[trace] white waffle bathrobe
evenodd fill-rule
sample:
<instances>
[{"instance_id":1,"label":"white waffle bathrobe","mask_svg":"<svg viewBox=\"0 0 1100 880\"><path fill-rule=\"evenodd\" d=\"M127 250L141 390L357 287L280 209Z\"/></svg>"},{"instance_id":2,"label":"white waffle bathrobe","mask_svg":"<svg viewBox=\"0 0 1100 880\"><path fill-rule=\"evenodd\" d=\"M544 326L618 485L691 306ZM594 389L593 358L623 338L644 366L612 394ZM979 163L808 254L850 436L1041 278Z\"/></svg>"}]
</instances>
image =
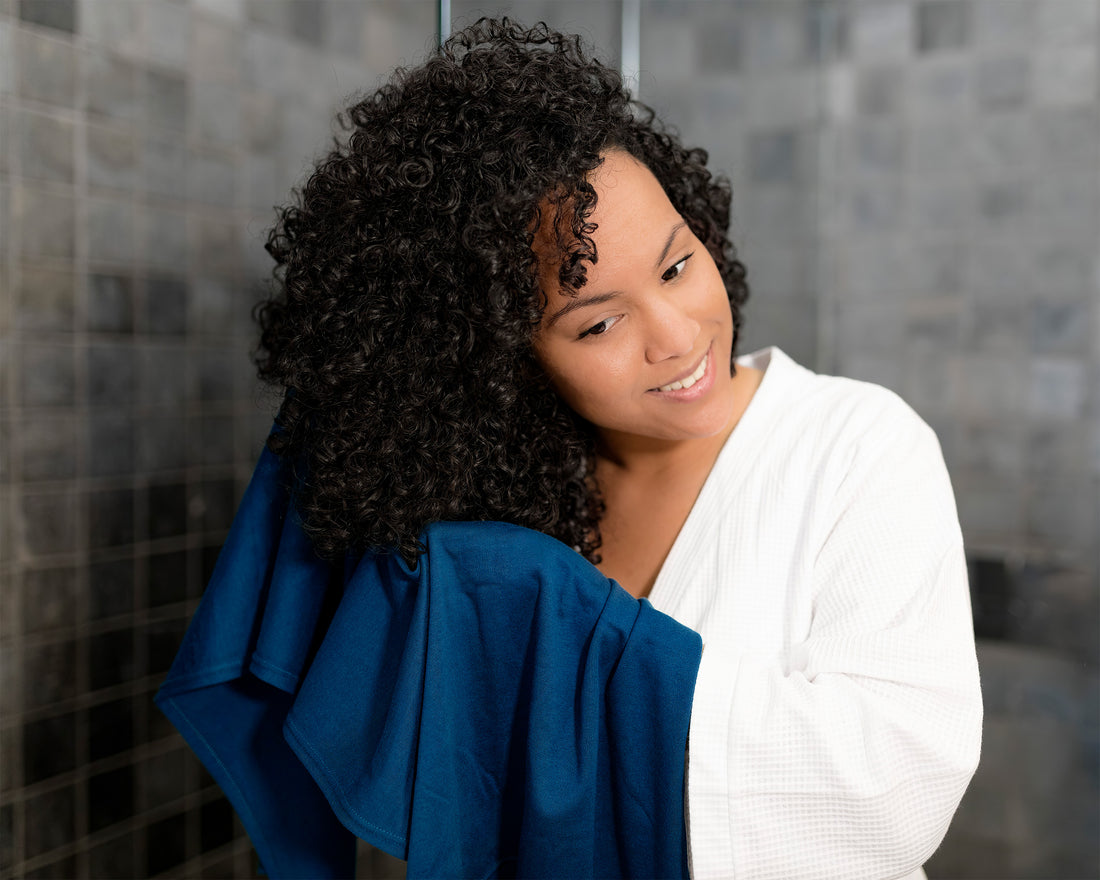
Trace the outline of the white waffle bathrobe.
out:
<instances>
[{"instance_id":1,"label":"white waffle bathrobe","mask_svg":"<svg viewBox=\"0 0 1100 880\"><path fill-rule=\"evenodd\" d=\"M978 762L982 711L963 548L953 495L937 440L916 414L896 395L875 385L813 374L773 347L739 360L766 370L762 385L723 449L650 594L652 604L701 633L705 645L692 709L686 802L693 878L745 878L779 880L923 876L919 867L938 845Z\"/></svg>"}]
</instances>

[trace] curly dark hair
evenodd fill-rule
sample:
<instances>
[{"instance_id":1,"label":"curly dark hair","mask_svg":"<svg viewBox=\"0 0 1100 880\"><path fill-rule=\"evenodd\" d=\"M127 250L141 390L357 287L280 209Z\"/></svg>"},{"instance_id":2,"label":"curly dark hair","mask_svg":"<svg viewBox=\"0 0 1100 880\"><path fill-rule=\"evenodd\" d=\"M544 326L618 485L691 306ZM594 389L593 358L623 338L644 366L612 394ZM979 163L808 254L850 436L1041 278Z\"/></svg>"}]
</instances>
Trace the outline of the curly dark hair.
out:
<instances>
[{"instance_id":1,"label":"curly dark hair","mask_svg":"<svg viewBox=\"0 0 1100 880\"><path fill-rule=\"evenodd\" d=\"M277 263L272 296L255 310L263 332L256 358L261 378L286 391L268 447L296 462L296 506L319 554L333 558L348 550L395 549L411 560L422 550L417 537L429 522L444 520L500 520L543 531L598 562L602 500L594 479L595 429L561 402L533 354L532 339L546 304L531 243L544 211L552 211L561 256L560 281L574 291L585 283L586 264L597 260L589 219L597 198L588 178L609 148L625 150L653 171L672 203L717 263L730 298L736 342L747 291L745 271L727 237L730 185L707 171L705 150L686 149L650 108L630 100L619 73L591 57L579 37L484 18L451 38L419 67L397 70L387 84L340 115L345 132L277 220L266 247Z\"/></svg>"}]
</instances>

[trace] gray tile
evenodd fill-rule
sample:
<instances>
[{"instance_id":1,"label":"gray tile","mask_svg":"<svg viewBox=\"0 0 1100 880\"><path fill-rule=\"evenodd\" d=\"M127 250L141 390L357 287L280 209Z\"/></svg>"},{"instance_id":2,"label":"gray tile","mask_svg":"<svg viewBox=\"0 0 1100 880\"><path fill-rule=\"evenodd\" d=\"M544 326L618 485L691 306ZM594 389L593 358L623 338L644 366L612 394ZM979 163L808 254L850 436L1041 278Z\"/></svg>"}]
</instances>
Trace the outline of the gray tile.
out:
<instances>
[{"instance_id":1,"label":"gray tile","mask_svg":"<svg viewBox=\"0 0 1100 880\"><path fill-rule=\"evenodd\" d=\"M973 305L973 318L971 344L976 352L998 351L1006 354L1019 349L1021 338L1025 336L1028 328L1025 319L1025 310L1017 303L978 302Z\"/></svg>"},{"instance_id":2,"label":"gray tile","mask_svg":"<svg viewBox=\"0 0 1100 880\"><path fill-rule=\"evenodd\" d=\"M14 115L14 124L19 140L19 150L21 162L20 171L24 177L68 183L72 183L74 171L74 129L70 120L58 116L24 111Z\"/></svg>"},{"instance_id":3,"label":"gray tile","mask_svg":"<svg viewBox=\"0 0 1100 880\"><path fill-rule=\"evenodd\" d=\"M1087 235L1091 230L1100 234L1100 177L1082 172L1060 173L1048 170L1034 182L1034 204L1036 216L1043 228L1051 232L1060 230L1073 232L1073 238Z\"/></svg>"},{"instance_id":4,"label":"gray tile","mask_svg":"<svg viewBox=\"0 0 1100 880\"><path fill-rule=\"evenodd\" d=\"M1089 301L1075 302L1040 302L1032 305L1032 326L1031 349L1038 354L1066 354L1087 355L1090 343L1092 325Z\"/></svg>"},{"instance_id":5,"label":"gray tile","mask_svg":"<svg viewBox=\"0 0 1100 880\"><path fill-rule=\"evenodd\" d=\"M103 197L91 197L87 200L88 234L88 254L91 262L128 264L134 260L134 212L132 203L127 199Z\"/></svg>"},{"instance_id":6,"label":"gray tile","mask_svg":"<svg viewBox=\"0 0 1100 880\"><path fill-rule=\"evenodd\" d=\"M273 93L261 90L252 90L243 93L242 98L246 146L255 154L268 155L273 154L282 135L282 126L284 118L280 101Z\"/></svg>"},{"instance_id":7,"label":"gray tile","mask_svg":"<svg viewBox=\"0 0 1100 880\"><path fill-rule=\"evenodd\" d=\"M975 0L973 14L974 34L975 42L980 45L1000 47L1032 47L1035 42L1035 34L1037 5L1035 0Z\"/></svg>"},{"instance_id":8,"label":"gray tile","mask_svg":"<svg viewBox=\"0 0 1100 880\"><path fill-rule=\"evenodd\" d=\"M950 49L963 49L969 44L971 33L971 9L969 0L924 0L916 5L917 26L917 48L921 53Z\"/></svg>"},{"instance_id":9,"label":"gray tile","mask_svg":"<svg viewBox=\"0 0 1100 880\"><path fill-rule=\"evenodd\" d=\"M1055 474L1071 475L1087 473L1089 469L1089 458L1087 425L1083 423L1044 425L1032 427L1027 438L1027 469L1031 473L1048 478Z\"/></svg>"},{"instance_id":10,"label":"gray tile","mask_svg":"<svg viewBox=\"0 0 1100 880\"><path fill-rule=\"evenodd\" d=\"M1031 181L1027 179L1004 178L979 184L977 202L979 215L988 228L1009 228L1021 229L1028 220L1032 204Z\"/></svg>"},{"instance_id":11,"label":"gray tile","mask_svg":"<svg viewBox=\"0 0 1100 880\"><path fill-rule=\"evenodd\" d=\"M1013 169L1037 163L1039 159L1038 135L1033 115L1028 113L999 113L979 116L973 123L971 129L973 136L973 169L986 170L994 172L1004 169Z\"/></svg>"},{"instance_id":12,"label":"gray tile","mask_svg":"<svg viewBox=\"0 0 1100 880\"><path fill-rule=\"evenodd\" d=\"M88 403L93 406L105 406L124 407L134 402L136 396L135 389L134 352L132 346L125 344L94 344L87 348L87 385Z\"/></svg>"},{"instance_id":13,"label":"gray tile","mask_svg":"<svg viewBox=\"0 0 1100 880\"><path fill-rule=\"evenodd\" d=\"M87 108L91 113L119 120L135 119L138 113L137 72L132 62L105 51L91 51L88 56L87 71Z\"/></svg>"},{"instance_id":14,"label":"gray tile","mask_svg":"<svg viewBox=\"0 0 1100 880\"><path fill-rule=\"evenodd\" d=\"M234 399L233 382L236 356L244 357L242 353L223 350L206 350L201 352L198 362L198 388L200 401L207 402L228 401Z\"/></svg>"},{"instance_id":15,"label":"gray tile","mask_svg":"<svg viewBox=\"0 0 1100 880\"><path fill-rule=\"evenodd\" d=\"M177 133L159 132L149 132L146 138L142 152L142 168L145 186L151 194L183 200L186 196L186 150L182 139Z\"/></svg>"},{"instance_id":16,"label":"gray tile","mask_svg":"<svg viewBox=\"0 0 1100 880\"><path fill-rule=\"evenodd\" d=\"M181 411L188 402L198 396L191 391L192 384L189 380L187 349L181 345L169 345L159 342L154 346L140 352L140 370L139 375L141 388L140 399L146 405L177 408Z\"/></svg>"},{"instance_id":17,"label":"gray tile","mask_svg":"<svg viewBox=\"0 0 1100 880\"><path fill-rule=\"evenodd\" d=\"M188 61L188 52L191 36L192 16L190 8L179 3L145 3L147 50L149 59L155 59L159 65L180 70L186 69Z\"/></svg>"},{"instance_id":18,"label":"gray tile","mask_svg":"<svg viewBox=\"0 0 1100 880\"><path fill-rule=\"evenodd\" d=\"M24 479L28 481L73 479L77 474L78 448L76 426L74 419L65 416L59 417L37 416L26 420L20 428L22 452L22 472Z\"/></svg>"},{"instance_id":19,"label":"gray tile","mask_svg":"<svg viewBox=\"0 0 1100 880\"><path fill-rule=\"evenodd\" d=\"M959 406L973 419L1001 419L1023 416L1027 410L1027 389L1019 378L1025 374L1026 366L1021 356L980 353L961 356L960 361L963 367L959 377Z\"/></svg>"},{"instance_id":20,"label":"gray tile","mask_svg":"<svg viewBox=\"0 0 1100 880\"><path fill-rule=\"evenodd\" d=\"M25 406L72 406L75 398L75 377L73 359L73 347L68 345L39 343L24 343L19 349L19 369L21 382L22 402Z\"/></svg>"},{"instance_id":21,"label":"gray tile","mask_svg":"<svg viewBox=\"0 0 1100 880\"><path fill-rule=\"evenodd\" d=\"M12 481L12 463L15 428L14 427L14 420L4 416L0 416L0 486L8 484ZM0 639L6 636L4 625L3 614L0 612ZM6 504L6 498L0 498L0 505ZM0 610L2 610L3 595L0 595ZM5 510L1 505L0 510Z\"/></svg>"},{"instance_id":22,"label":"gray tile","mask_svg":"<svg viewBox=\"0 0 1100 880\"><path fill-rule=\"evenodd\" d=\"M133 331L133 283L131 278L125 275L93 274L87 278L87 329L94 332L127 333Z\"/></svg>"},{"instance_id":23,"label":"gray tile","mask_svg":"<svg viewBox=\"0 0 1100 880\"><path fill-rule=\"evenodd\" d=\"M190 111L193 115L194 131L200 140L216 145L231 146L241 142L243 130L239 94L236 89L216 83L206 83L198 82L193 85Z\"/></svg>"},{"instance_id":24,"label":"gray tile","mask_svg":"<svg viewBox=\"0 0 1100 880\"><path fill-rule=\"evenodd\" d=\"M76 226L74 201L71 196L60 194L48 189L27 185L14 190L12 204L12 221L20 226L22 251L25 256L33 258L53 258L67 260L73 259Z\"/></svg>"},{"instance_id":25,"label":"gray tile","mask_svg":"<svg viewBox=\"0 0 1100 880\"><path fill-rule=\"evenodd\" d=\"M944 171L970 172L973 167L975 136L973 123L969 119L948 117L940 119L930 117L910 125L908 132L907 152L910 168L917 173Z\"/></svg>"},{"instance_id":26,"label":"gray tile","mask_svg":"<svg viewBox=\"0 0 1100 880\"><path fill-rule=\"evenodd\" d=\"M323 43L330 50L349 56L358 60L362 50L362 38L364 27L364 8L358 4L336 3L327 5L324 23L325 32ZM643 54L645 45L646 31L650 29L643 24Z\"/></svg>"},{"instance_id":27,"label":"gray tile","mask_svg":"<svg viewBox=\"0 0 1100 880\"><path fill-rule=\"evenodd\" d=\"M747 71L785 71L808 62L805 26L803 19L804 9L801 4L756 4L743 7L743 11L739 18L741 24L743 68Z\"/></svg>"},{"instance_id":28,"label":"gray tile","mask_svg":"<svg viewBox=\"0 0 1100 880\"><path fill-rule=\"evenodd\" d=\"M263 28L245 28L243 47L245 84L253 88L268 91L283 97L295 90L291 72L283 62L289 50L289 41L285 38L270 32ZM381 69L381 57L365 54L367 58L376 57L375 65ZM367 15L371 12L368 6Z\"/></svg>"},{"instance_id":29,"label":"gray tile","mask_svg":"<svg viewBox=\"0 0 1100 880\"><path fill-rule=\"evenodd\" d=\"M852 182L848 188L848 208L847 212L849 227L857 234L878 234L901 227L904 216L904 194L900 179L891 177L879 179L871 179L863 178Z\"/></svg>"},{"instance_id":30,"label":"gray tile","mask_svg":"<svg viewBox=\"0 0 1100 880\"><path fill-rule=\"evenodd\" d=\"M859 60L886 60L896 62L911 55L915 44L914 35L914 18L912 4L901 0L878 0L878 2L857 4L850 8L850 46L853 56Z\"/></svg>"},{"instance_id":31,"label":"gray tile","mask_svg":"<svg viewBox=\"0 0 1100 880\"><path fill-rule=\"evenodd\" d=\"M187 420L173 411L171 414L146 416L139 422L138 453L138 468L143 471L181 470L187 466Z\"/></svg>"},{"instance_id":32,"label":"gray tile","mask_svg":"<svg viewBox=\"0 0 1100 880\"><path fill-rule=\"evenodd\" d=\"M906 209L908 223L915 229L941 233L948 230L962 230L973 226L976 218L976 195L973 181L970 176L951 174L928 175L907 179Z\"/></svg>"},{"instance_id":33,"label":"gray tile","mask_svg":"<svg viewBox=\"0 0 1100 880\"><path fill-rule=\"evenodd\" d=\"M904 320L899 302L884 301L880 303L869 302L842 306L838 318L839 328L837 341L841 349L861 350L865 353L898 352L903 348Z\"/></svg>"},{"instance_id":34,"label":"gray tile","mask_svg":"<svg viewBox=\"0 0 1100 880\"><path fill-rule=\"evenodd\" d=\"M984 483L971 478L955 488L960 522L967 542L997 542L1016 539L1022 530L1023 518L1023 504L1020 490L1006 483L999 477L989 477Z\"/></svg>"},{"instance_id":35,"label":"gray tile","mask_svg":"<svg viewBox=\"0 0 1100 880\"><path fill-rule=\"evenodd\" d=\"M329 4L319 4L309 0L288 0L290 15L290 30L288 35L294 38L318 47L323 47Z\"/></svg>"},{"instance_id":36,"label":"gray tile","mask_svg":"<svg viewBox=\"0 0 1100 880\"><path fill-rule=\"evenodd\" d=\"M99 125L89 123L86 127L87 139L87 177L90 184L96 187L133 190L138 179L138 155L136 138L132 130Z\"/></svg>"},{"instance_id":37,"label":"gray tile","mask_svg":"<svg viewBox=\"0 0 1100 880\"><path fill-rule=\"evenodd\" d=\"M241 268L242 256L241 231L238 224L218 221L206 215L196 218L191 227L191 249L192 259L206 271L219 274L233 274Z\"/></svg>"},{"instance_id":38,"label":"gray tile","mask_svg":"<svg viewBox=\"0 0 1100 880\"><path fill-rule=\"evenodd\" d=\"M962 297L949 291L943 291L940 296L917 299L906 304L905 315L905 326L906 340L909 345L946 352L952 352L960 347L968 321L968 315Z\"/></svg>"},{"instance_id":39,"label":"gray tile","mask_svg":"<svg viewBox=\"0 0 1100 880\"><path fill-rule=\"evenodd\" d=\"M15 33L15 46L21 94L25 97L48 103L69 107L74 106L75 92L75 52L71 41L48 36L29 29L17 29Z\"/></svg>"},{"instance_id":40,"label":"gray tile","mask_svg":"<svg viewBox=\"0 0 1100 880\"><path fill-rule=\"evenodd\" d=\"M187 216L184 212L149 206L144 210L145 218L141 232L143 239L140 245L143 256L149 265L162 272L181 272L188 266L188 229Z\"/></svg>"},{"instance_id":41,"label":"gray tile","mask_svg":"<svg viewBox=\"0 0 1100 880\"><path fill-rule=\"evenodd\" d=\"M897 66L860 66L856 71L856 108L861 115L887 115L901 112L904 106L905 92L905 69Z\"/></svg>"},{"instance_id":42,"label":"gray tile","mask_svg":"<svg viewBox=\"0 0 1100 880\"><path fill-rule=\"evenodd\" d=\"M19 17L24 22L43 26L72 34L77 32L77 21L75 0L17 0Z\"/></svg>"},{"instance_id":43,"label":"gray tile","mask_svg":"<svg viewBox=\"0 0 1100 880\"><path fill-rule=\"evenodd\" d=\"M71 567L58 568L28 569L24 572L23 585L23 632L30 633L75 625L76 589L76 569Z\"/></svg>"},{"instance_id":44,"label":"gray tile","mask_svg":"<svg viewBox=\"0 0 1100 880\"><path fill-rule=\"evenodd\" d=\"M1084 301L1094 298L1097 282L1095 273L1096 241L1095 230L1064 229L1056 238L1036 241L1037 246L1033 259L1037 278L1035 289L1045 297Z\"/></svg>"},{"instance_id":45,"label":"gray tile","mask_svg":"<svg viewBox=\"0 0 1100 880\"><path fill-rule=\"evenodd\" d=\"M1000 419L989 422L961 425L959 448L961 453L960 466L976 474L997 476L1004 481L1020 477L1024 471L1025 459L1025 441L1022 426L1013 420Z\"/></svg>"},{"instance_id":46,"label":"gray tile","mask_svg":"<svg viewBox=\"0 0 1100 880\"><path fill-rule=\"evenodd\" d=\"M189 325L193 331L206 335L222 335L233 332L237 327L234 305L240 298L237 285L208 275L196 278L192 287L191 311Z\"/></svg>"},{"instance_id":47,"label":"gray tile","mask_svg":"<svg viewBox=\"0 0 1100 880\"><path fill-rule=\"evenodd\" d=\"M740 23L734 16L714 21L707 21L699 27L696 37L699 68L703 73L718 73L739 71L742 66L742 35Z\"/></svg>"},{"instance_id":48,"label":"gray tile","mask_svg":"<svg viewBox=\"0 0 1100 880\"><path fill-rule=\"evenodd\" d=\"M902 126L893 121L868 121L858 122L842 134L842 160L850 173L875 172L898 174L904 169L907 147Z\"/></svg>"},{"instance_id":49,"label":"gray tile","mask_svg":"<svg viewBox=\"0 0 1100 880\"><path fill-rule=\"evenodd\" d=\"M153 125L179 131L185 130L188 116L186 82L185 78L181 75L153 69L146 69L140 73L144 105L144 112L146 120Z\"/></svg>"},{"instance_id":50,"label":"gray tile","mask_svg":"<svg viewBox=\"0 0 1100 880\"><path fill-rule=\"evenodd\" d=\"M196 151L190 154L187 165L189 201L229 208L234 206L237 174L232 155L210 151Z\"/></svg>"},{"instance_id":51,"label":"gray tile","mask_svg":"<svg viewBox=\"0 0 1100 880\"><path fill-rule=\"evenodd\" d=\"M89 516L89 542L92 549L124 545L132 542L134 538L134 492L128 488L123 490L107 490L90 492L88 496Z\"/></svg>"},{"instance_id":52,"label":"gray tile","mask_svg":"<svg viewBox=\"0 0 1100 880\"><path fill-rule=\"evenodd\" d=\"M916 66L909 73L909 100L907 109L912 115L937 117L945 115L965 116L972 112L974 97L972 66L968 59L949 57L926 62ZM949 0L936 0L938 4Z\"/></svg>"},{"instance_id":53,"label":"gray tile","mask_svg":"<svg viewBox=\"0 0 1100 880\"><path fill-rule=\"evenodd\" d=\"M70 552L76 549L76 496L70 492L25 492L21 504L23 536L27 552L33 556Z\"/></svg>"},{"instance_id":54,"label":"gray tile","mask_svg":"<svg viewBox=\"0 0 1100 880\"><path fill-rule=\"evenodd\" d=\"M800 133L795 130L781 130L777 131L753 133L749 135L749 165L751 178L758 183L794 183L798 177L799 167L799 149Z\"/></svg>"},{"instance_id":55,"label":"gray tile","mask_svg":"<svg viewBox=\"0 0 1100 880\"><path fill-rule=\"evenodd\" d=\"M187 317L189 296L187 283L181 279L157 277L149 278L146 285L146 326L150 333L181 335L187 332Z\"/></svg>"},{"instance_id":56,"label":"gray tile","mask_svg":"<svg viewBox=\"0 0 1100 880\"><path fill-rule=\"evenodd\" d=\"M124 53L130 58L139 52L142 40L143 8L146 4L135 3L131 0L78 0L78 10L81 33L91 41Z\"/></svg>"},{"instance_id":57,"label":"gray tile","mask_svg":"<svg viewBox=\"0 0 1100 880\"><path fill-rule=\"evenodd\" d=\"M199 421L199 431L190 436L188 455L191 463L214 466L232 464L234 455L233 428L233 419L226 416L206 416Z\"/></svg>"},{"instance_id":58,"label":"gray tile","mask_svg":"<svg viewBox=\"0 0 1100 880\"><path fill-rule=\"evenodd\" d=\"M1022 54L1016 54L979 59L976 74L976 94L978 106L982 109L1000 111L1008 109L1017 109L1027 104L1031 97L1032 87L1032 68L1030 58Z\"/></svg>"},{"instance_id":59,"label":"gray tile","mask_svg":"<svg viewBox=\"0 0 1100 880\"><path fill-rule=\"evenodd\" d=\"M197 9L207 12L235 23L243 23L246 19L246 0L195 0L194 4ZM335 4L341 7L349 4Z\"/></svg>"},{"instance_id":60,"label":"gray tile","mask_svg":"<svg viewBox=\"0 0 1100 880\"><path fill-rule=\"evenodd\" d=\"M20 653L14 645L4 642L0 647L0 717L17 715L21 711L22 669ZM2 755L6 763L11 762L13 770L21 775L22 767L21 757L15 757L7 750L16 738L12 735L13 727L7 727L0 738L0 744L5 746ZM1 787L5 790L15 787L13 783L6 781L12 777L5 775L5 784Z\"/></svg>"},{"instance_id":61,"label":"gray tile","mask_svg":"<svg viewBox=\"0 0 1100 880\"><path fill-rule=\"evenodd\" d=\"M26 264L21 267L17 289L15 327L24 330L73 331L74 295L74 278L70 272L47 267Z\"/></svg>"},{"instance_id":62,"label":"gray tile","mask_svg":"<svg viewBox=\"0 0 1100 880\"><path fill-rule=\"evenodd\" d=\"M16 246L11 243L13 230L16 225L12 222L13 206L13 199L11 189L1 177L0 180L0 259L9 260L16 252ZM0 329L4 328L6 319L4 310L0 307Z\"/></svg>"},{"instance_id":63,"label":"gray tile","mask_svg":"<svg viewBox=\"0 0 1100 880\"><path fill-rule=\"evenodd\" d=\"M1042 105L1095 105L1098 95L1098 53L1095 46L1084 46L1042 50L1036 54L1034 64L1034 80L1033 91L1036 102Z\"/></svg>"},{"instance_id":64,"label":"gray tile","mask_svg":"<svg viewBox=\"0 0 1100 880\"><path fill-rule=\"evenodd\" d=\"M1058 422L1069 422L1082 418L1087 391L1086 384L1087 370L1082 360L1066 357L1045 356L1035 358L1031 365L1028 404L1029 413L1035 421L1046 420Z\"/></svg>"},{"instance_id":65,"label":"gray tile","mask_svg":"<svg viewBox=\"0 0 1100 880\"><path fill-rule=\"evenodd\" d=\"M234 25L225 19L196 15L193 21L189 68L198 80L213 81L237 85L241 79L242 57L240 50L242 35Z\"/></svg>"},{"instance_id":66,"label":"gray tile","mask_svg":"<svg viewBox=\"0 0 1100 880\"><path fill-rule=\"evenodd\" d=\"M849 10L845 4L825 1L805 4L803 13L805 17L804 26L808 58L812 63L825 63L843 60L847 55L849 40Z\"/></svg>"},{"instance_id":67,"label":"gray tile","mask_svg":"<svg viewBox=\"0 0 1100 880\"><path fill-rule=\"evenodd\" d=\"M1095 45L1097 30L1100 25L1100 5L1094 0L1048 0L1036 4L1037 10L1036 28L1038 41L1044 45L1063 47L1085 44Z\"/></svg>"},{"instance_id":68,"label":"gray tile","mask_svg":"<svg viewBox=\"0 0 1100 880\"><path fill-rule=\"evenodd\" d=\"M1037 487L1030 497L1027 512L1027 524L1030 532L1056 547L1071 548L1080 552L1082 561L1086 560L1095 550L1095 543L1098 526L1093 485L1079 481L1054 483L1046 482Z\"/></svg>"},{"instance_id":69,"label":"gray tile","mask_svg":"<svg viewBox=\"0 0 1100 880\"><path fill-rule=\"evenodd\" d=\"M0 17L0 94L4 95L15 94L17 90L13 28L10 22Z\"/></svg>"},{"instance_id":70,"label":"gray tile","mask_svg":"<svg viewBox=\"0 0 1100 880\"><path fill-rule=\"evenodd\" d=\"M92 414L87 420L87 463L89 475L93 477L115 476L132 473L136 470L134 420L127 416L101 412ZM97 523L94 509L90 521L93 535L100 534L99 530L110 528L108 524ZM109 543L126 543L128 539L116 541L93 541L94 546L105 546Z\"/></svg>"}]
</instances>

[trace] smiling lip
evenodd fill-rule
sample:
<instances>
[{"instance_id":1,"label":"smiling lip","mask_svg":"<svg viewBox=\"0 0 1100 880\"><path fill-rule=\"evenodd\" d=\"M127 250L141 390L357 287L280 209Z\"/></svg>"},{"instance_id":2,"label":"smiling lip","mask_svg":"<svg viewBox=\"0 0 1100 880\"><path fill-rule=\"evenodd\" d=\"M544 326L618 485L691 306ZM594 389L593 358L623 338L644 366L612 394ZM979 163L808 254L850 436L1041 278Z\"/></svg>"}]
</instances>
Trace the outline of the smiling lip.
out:
<instances>
[{"instance_id":1,"label":"smiling lip","mask_svg":"<svg viewBox=\"0 0 1100 880\"><path fill-rule=\"evenodd\" d=\"M670 383L651 389L646 393L658 394L663 398L682 400L692 400L706 393L713 382L714 371L712 367L713 357L709 347L700 362L687 373Z\"/></svg>"}]
</instances>

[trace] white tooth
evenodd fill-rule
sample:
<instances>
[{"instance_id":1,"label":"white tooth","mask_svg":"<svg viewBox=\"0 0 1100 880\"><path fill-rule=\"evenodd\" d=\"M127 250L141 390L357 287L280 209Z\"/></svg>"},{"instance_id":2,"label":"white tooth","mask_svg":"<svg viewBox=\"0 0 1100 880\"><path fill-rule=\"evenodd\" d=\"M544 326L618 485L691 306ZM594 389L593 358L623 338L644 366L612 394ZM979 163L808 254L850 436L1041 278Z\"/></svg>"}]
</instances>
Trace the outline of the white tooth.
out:
<instances>
[{"instance_id":1,"label":"white tooth","mask_svg":"<svg viewBox=\"0 0 1100 880\"><path fill-rule=\"evenodd\" d=\"M694 374L690 376L682 382L682 387L686 389L691 387L695 384L697 380Z\"/></svg>"},{"instance_id":2,"label":"white tooth","mask_svg":"<svg viewBox=\"0 0 1100 880\"><path fill-rule=\"evenodd\" d=\"M678 381L667 386L667 390L671 390L672 391L676 390L680 390L683 386L682 382Z\"/></svg>"}]
</instances>

